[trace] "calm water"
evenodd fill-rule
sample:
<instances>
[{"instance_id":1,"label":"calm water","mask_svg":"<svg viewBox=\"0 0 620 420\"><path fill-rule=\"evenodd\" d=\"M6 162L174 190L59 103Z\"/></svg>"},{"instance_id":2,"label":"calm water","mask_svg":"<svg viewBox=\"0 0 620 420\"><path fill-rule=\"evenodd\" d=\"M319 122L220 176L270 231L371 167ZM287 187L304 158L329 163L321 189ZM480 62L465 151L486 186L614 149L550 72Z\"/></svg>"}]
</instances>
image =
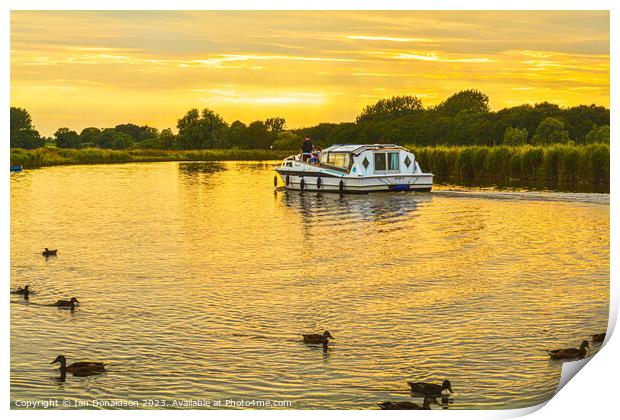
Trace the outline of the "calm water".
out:
<instances>
[{"instance_id":1,"label":"calm water","mask_svg":"<svg viewBox=\"0 0 620 420\"><path fill-rule=\"evenodd\" d=\"M534 193L439 189L431 194L391 193L360 196L344 196L273 191L272 163L229 162L220 164L158 163L44 168L11 175L11 287L28 284L37 292L26 305L13 295L11 307L11 400L118 398L127 399L290 400L295 408L375 408L376 401L408 399L406 380L451 380L456 396L451 409L525 407L549 399L558 383L561 364L549 361L544 349L575 345L606 328L609 298L609 195L594 194ZM49 364L58 354L66 354L68 361L89 360L108 362L108 373L99 376L58 378L58 370ZM328 351L301 343L299 334L329 330L336 339ZM41 305L76 296L83 304L73 313ZM43 247L59 248L58 257L45 260L40 253Z\"/></svg>"}]
</instances>

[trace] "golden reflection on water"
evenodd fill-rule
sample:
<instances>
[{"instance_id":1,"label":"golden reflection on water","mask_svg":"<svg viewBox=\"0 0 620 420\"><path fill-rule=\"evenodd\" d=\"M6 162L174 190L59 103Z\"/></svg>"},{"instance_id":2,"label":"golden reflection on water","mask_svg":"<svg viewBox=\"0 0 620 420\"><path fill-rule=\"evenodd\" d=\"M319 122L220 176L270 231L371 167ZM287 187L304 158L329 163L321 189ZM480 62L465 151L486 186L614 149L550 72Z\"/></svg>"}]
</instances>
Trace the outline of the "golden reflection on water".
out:
<instances>
[{"instance_id":1,"label":"golden reflection on water","mask_svg":"<svg viewBox=\"0 0 620 420\"><path fill-rule=\"evenodd\" d=\"M527 407L550 398L557 385L561 364L549 361L545 349L574 345L606 329L609 300L609 195L548 193L451 192L440 189L430 194L393 193L343 197L273 190L272 163L228 162L219 164L158 163L47 168L11 175L11 287L27 284L37 291L28 304L11 304L11 399L68 398L258 399L291 400L294 408L375 408L376 401L408 399L406 380L451 380L456 394L452 409ZM97 377L67 377L63 384L48 363L61 353L70 361L89 359L108 362L110 371ZM328 329L336 339L328 350L302 344L300 334ZM83 304L74 313L37 305L76 295ZM58 258L43 259L39 253L45 246L59 249Z\"/></svg>"}]
</instances>

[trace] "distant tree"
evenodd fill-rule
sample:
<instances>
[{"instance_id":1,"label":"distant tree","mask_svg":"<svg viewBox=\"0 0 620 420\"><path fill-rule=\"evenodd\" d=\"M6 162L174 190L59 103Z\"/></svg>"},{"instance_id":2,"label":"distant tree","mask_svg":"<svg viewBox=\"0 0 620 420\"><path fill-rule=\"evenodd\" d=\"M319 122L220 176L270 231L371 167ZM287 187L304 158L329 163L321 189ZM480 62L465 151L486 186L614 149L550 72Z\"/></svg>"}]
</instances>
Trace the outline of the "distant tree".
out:
<instances>
[{"instance_id":1,"label":"distant tree","mask_svg":"<svg viewBox=\"0 0 620 420\"><path fill-rule=\"evenodd\" d=\"M605 143L610 144L610 125L604 125L599 127L595 125L590 130L585 137L585 143Z\"/></svg>"},{"instance_id":2,"label":"distant tree","mask_svg":"<svg viewBox=\"0 0 620 420\"><path fill-rule=\"evenodd\" d=\"M79 148L81 143L80 137L77 132L64 127L58 129L54 134L54 140L57 147L62 148Z\"/></svg>"},{"instance_id":3,"label":"distant tree","mask_svg":"<svg viewBox=\"0 0 620 420\"><path fill-rule=\"evenodd\" d=\"M94 142L101 148L123 148L121 147L114 147L114 142L119 135L129 136L124 133L119 133L113 128L104 128L96 138ZM131 136L128 137L131 138Z\"/></svg>"},{"instance_id":4,"label":"distant tree","mask_svg":"<svg viewBox=\"0 0 620 420\"><path fill-rule=\"evenodd\" d=\"M26 109L14 107L10 107L10 146L28 149L32 149L44 146L45 141L39 134L32 123L31 116Z\"/></svg>"},{"instance_id":5,"label":"distant tree","mask_svg":"<svg viewBox=\"0 0 620 420\"><path fill-rule=\"evenodd\" d=\"M492 144L494 143L489 124L488 113L479 111L472 109L463 109L457 113L453 120L454 129L451 136L448 139L448 143L457 144L471 145L475 144L479 145Z\"/></svg>"},{"instance_id":6,"label":"distant tree","mask_svg":"<svg viewBox=\"0 0 620 420\"><path fill-rule=\"evenodd\" d=\"M129 123L116 125L114 128L117 132L125 133L131 136L134 142L139 142L143 140L150 139L156 139L158 136L158 130L155 128L147 125L139 126L135 124Z\"/></svg>"},{"instance_id":7,"label":"distant tree","mask_svg":"<svg viewBox=\"0 0 620 420\"><path fill-rule=\"evenodd\" d=\"M166 149L175 149L176 147L176 136L175 136L170 128L169 128L162 130L159 135L159 143L161 148Z\"/></svg>"},{"instance_id":8,"label":"distant tree","mask_svg":"<svg viewBox=\"0 0 620 420\"><path fill-rule=\"evenodd\" d=\"M136 124L130 123L123 124L115 125L114 130L118 132L127 134L131 136L135 141L140 141L141 139L142 128Z\"/></svg>"},{"instance_id":9,"label":"distant tree","mask_svg":"<svg viewBox=\"0 0 620 420\"><path fill-rule=\"evenodd\" d=\"M547 117L539 124L533 137L533 144L543 144L564 143L568 142L569 138L568 131L564 129L564 123L559 119L552 117Z\"/></svg>"},{"instance_id":10,"label":"distant tree","mask_svg":"<svg viewBox=\"0 0 620 420\"><path fill-rule=\"evenodd\" d=\"M503 144L509 146L516 146L523 145L527 143L528 135L527 129L523 128L518 128L508 127L504 133L503 140Z\"/></svg>"},{"instance_id":11,"label":"distant tree","mask_svg":"<svg viewBox=\"0 0 620 420\"><path fill-rule=\"evenodd\" d=\"M200 114L197 109L191 109L185 116L178 120L177 128L180 130L177 137L179 146L184 149L220 148L229 146L228 126L220 116L211 110L205 108Z\"/></svg>"},{"instance_id":12,"label":"distant tree","mask_svg":"<svg viewBox=\"0 0 620 420\"><path fill-rule=\"evenodd\" d=\"M578 142L584 142L586 135L592 130L594 126L598 126L609 125L610 116L609 109L601 106L591 105L579 105L562 110L561 115L562 118L565 122L565 126L569 133L569 137Z\"/></svg>"},{"instance_id":13,"label":"distant tree","mask_svg":"<svg viewBox=\"0 0 620 420\"><path fill-rule=\"evenodd\" d=\"M133 144L128 147L132 147L139 149L161 149L163 148L158 138L149 138Z\"/></svg>"},{"instance_id":14,"label":"distant tree","mask_svg":"<svg viewBox=\"0 0 620 420\"><path fill-rule=\"evenodd\" d=\"M300 135L289 131L282 131L277 133L275 141L273 143L273 148L277 150L296 150L300 149L303 139Z\"/></svg>"},{"instance_id":15,"label":"distant tree","mask_svg":"<svg viewBox=\"0 0 620 420\"><path fill-rule=\"evenodd\" d=\"M252 149L268 148L270 145L270 137L268 132L267 127L263 121L253 121L247 128L248 147Z\"/></svg>"},{"instance_id":16,"label":"distant tree","mask_svg":"<svg viewBox=\"0 0 620 420\"><path fill-rule=\"evenodd\" d=\"M272 118L269 118L265 120L265 125L268 131L272 133L276 133L281 132L284 128L286 122L284 118L276 117Z\"/></svg>"},{"instance_id":17,"label":"distant tree","mask_svg":"<svg viewBox=\"0 0 620 420\"><path fill-rule=\"evenodd\" d=\"M114 134L111 143L111 148L116 149L127 149L133 146L134 142L132 137L126 133L118 132L114 130ZM107 128L104 132L108 130ZM114 129L109 129L112 130Z\"/></svg>"},{"instance_id":18,"label":"distant tree","mask_svg":"<svg viewBox=\"0 0 620 420\"><path fill-rule=\"evenodd\" d=\"M247 127L242 121L236 120L231 125L229 130L229 134L231 146L239 148L249 148L249 140L248 136Z\"/></svg>"},{"instance_id":19,"label":"distant tree","mask_svg":"<svg viewBox=\"0 0 620 420\"><path fill-rule=\"evenodd\" d=\"M89 146L92 145L99 146L100 138L102 132L99 128L93 127L89 127L83 129L80 133L80 141L81 147L85 147L85 145Z\"/></svg>"},{"instance_id":20,"label":"distant tree","mask_svg":"<svg viewBox=\"0 0 620 420\"><path fill-rule=\"evenodd\" d=\"M464 90L452 95L435 107L436 110L445 115L456 116L460 111L467 110L481 113L485 113L489 112L489 104L488 106L489 99L487 95L477 90Z\"/></svg>"},{"instance_id":21,"label":"distant tree","mask_svg":"<svg viewBox=\"0 0 620 420\"><path fill-rule=\"evenodd\" d=\"M413 96L396 96L389 99L382 99L375 103L376 104L366 106L356 120L358 122L370 120L379 117L393 117L400 116L424 109L423 108L421 100Z\"/></svg>"}]
</instances>

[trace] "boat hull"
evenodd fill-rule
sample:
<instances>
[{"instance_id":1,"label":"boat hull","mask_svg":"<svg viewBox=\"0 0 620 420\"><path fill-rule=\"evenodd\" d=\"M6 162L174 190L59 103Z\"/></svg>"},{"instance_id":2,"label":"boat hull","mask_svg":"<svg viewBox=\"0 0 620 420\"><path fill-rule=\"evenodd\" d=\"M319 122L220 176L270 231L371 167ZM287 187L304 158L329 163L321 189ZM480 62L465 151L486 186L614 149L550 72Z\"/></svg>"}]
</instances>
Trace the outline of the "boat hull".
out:
<instances>
[{"instance_id":1,"label":"boat hull","mask_svg":"<svg viewBox=\"0 0 620 420\"><path fill-rule=\"evenodd\" d=\"M342 188L344 193L363 193L387 191L409 191L430 192L432 188L433 174L421 173L417 174L379 175L359 177L314 171L294 171L278 168L277 171L283 184L287 189L296 190L327 192L340 192L340 181L344 182Z\"/></svg>"}]
</instances>

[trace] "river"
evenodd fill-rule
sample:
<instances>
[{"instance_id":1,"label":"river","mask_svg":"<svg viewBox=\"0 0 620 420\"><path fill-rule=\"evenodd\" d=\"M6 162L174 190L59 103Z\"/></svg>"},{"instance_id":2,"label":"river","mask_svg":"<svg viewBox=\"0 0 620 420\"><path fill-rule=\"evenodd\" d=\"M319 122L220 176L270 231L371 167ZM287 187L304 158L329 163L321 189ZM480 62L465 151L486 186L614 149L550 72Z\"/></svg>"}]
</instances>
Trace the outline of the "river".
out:
<instances>
[{"instance_id":1,"label":"river","mask_svg":"<svg viewBox=\"0 0 620 420\"><path fill-rule=\"evenodd\" d=\"M232 405L289 403L296 409L374 409L379 401L409 400L406 380L451 381L455 394L450 409L526 407L550 399L557 385L562 364L549 360L545 349L574 346L607 328L609 300L609 195L466 188L440 185L425 195L405 192L339 196L312 192L273 191L274 162L177 163L179 162L52 167L11 174L11 288L28 284L35 292L28 301L11 295L11 403L56 398L72 401L119 399L155 408L162 406L144 401L233 401ZM87 360L107 362L106 374L59 379L57 367L48 364L61 353L71 362ZM328 349L304 344L300 334L327 331L336 338ZM76 296L82 305L73 312L43 305ZM58 257L46 259L40 255L44 247L58 248Z\"/></svg>"}]
</instances>

